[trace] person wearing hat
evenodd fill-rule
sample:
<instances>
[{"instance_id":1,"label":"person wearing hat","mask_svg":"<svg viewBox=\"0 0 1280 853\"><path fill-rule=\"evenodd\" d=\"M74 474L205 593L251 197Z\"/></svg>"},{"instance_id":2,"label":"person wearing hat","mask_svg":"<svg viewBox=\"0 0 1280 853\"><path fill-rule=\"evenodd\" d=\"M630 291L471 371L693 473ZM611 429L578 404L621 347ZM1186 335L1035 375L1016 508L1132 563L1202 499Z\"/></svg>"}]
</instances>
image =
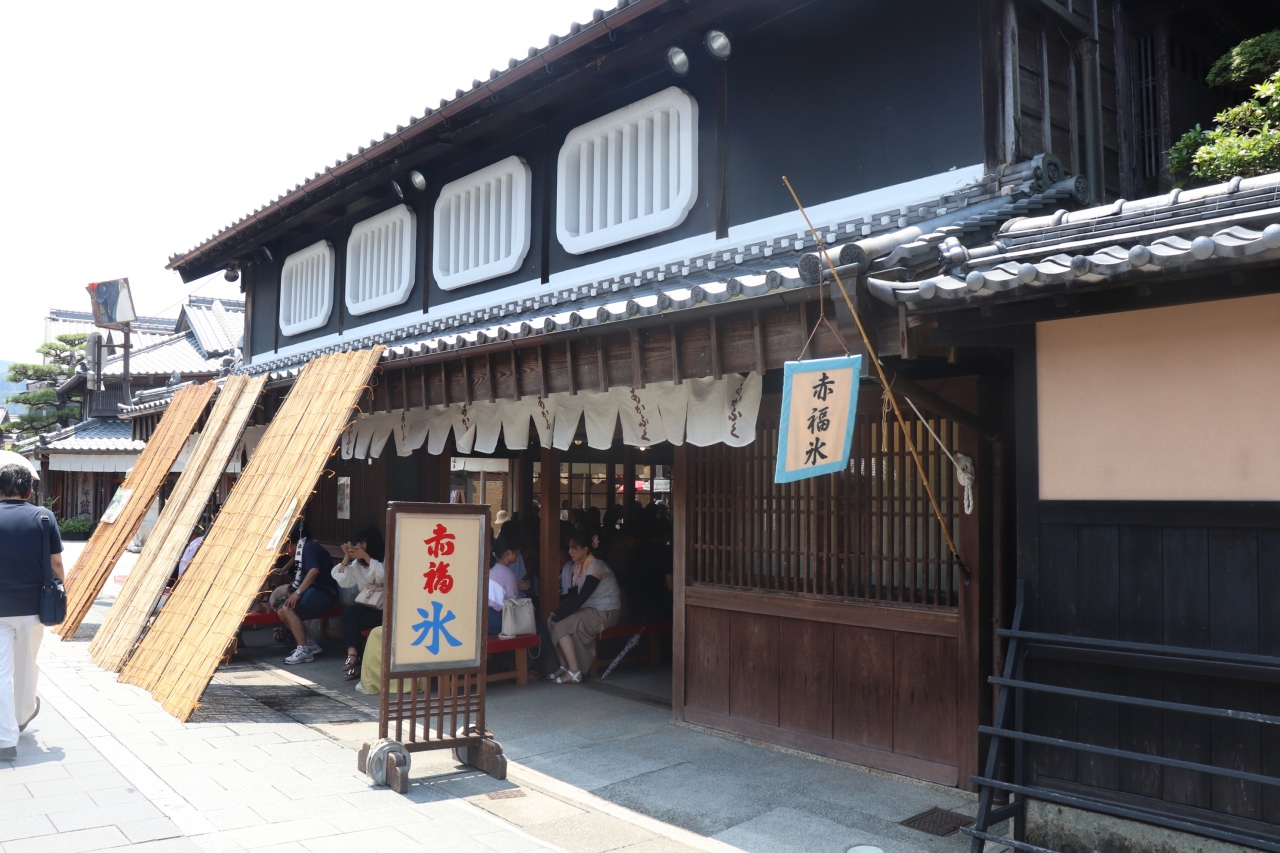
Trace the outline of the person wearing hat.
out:
<instances>
[{"instance_id":1,"label":"person wearing hat","mask_svg":"<svg viewBox=\"0 0 1280 853\"><path fill-rule=\"evenodd\" d=\"M0 464L0 760L15 760L18 737L40 710L36 691L38 674L36 659L44 628L39 618L41 590L44 583L44 551L47 544L53 576L61 581L64 577L61 542L56 520L48 509L29 504L35 473L26 460Z\"/></svg>"}]
</instances>

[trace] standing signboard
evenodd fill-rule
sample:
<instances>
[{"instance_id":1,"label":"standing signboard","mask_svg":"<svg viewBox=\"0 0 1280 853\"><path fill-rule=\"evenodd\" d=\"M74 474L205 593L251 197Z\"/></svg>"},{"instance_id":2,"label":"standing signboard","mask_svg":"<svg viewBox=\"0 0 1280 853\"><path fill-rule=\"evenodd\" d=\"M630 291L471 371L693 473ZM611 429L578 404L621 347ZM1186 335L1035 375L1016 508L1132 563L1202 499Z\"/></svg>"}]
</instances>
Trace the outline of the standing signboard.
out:
<instances>
[{"instance_id":1,"label":"standing signboard","mask_svg":"<svg viewBox=\"0 0 1280 853\"><path fill-rule=\"evenodd\" d=\"M388 506L385 600L378 744L366 744L360 755L361 771L379 754L380 744L390 744L396 753L448 748L465 750L468 762L499 778L505 778L505 762L499 745L487 737L485 722L485 669L487 638L486 620L490 519L487 505L390 502ZM386 783L394 789L407 792L407 754L387 761Z\"/></svg>"},{"instance_id":2,"label":"standing signboard","mask_svg":"<svg viewBox=\"0 0 1280 853\"><path fill-rule=\"evenodd\" d=\"M775 482L783 483L840 471L848 464L854 426L862 355L785 363L781 416Z\"/></svg>"}]
</instances>

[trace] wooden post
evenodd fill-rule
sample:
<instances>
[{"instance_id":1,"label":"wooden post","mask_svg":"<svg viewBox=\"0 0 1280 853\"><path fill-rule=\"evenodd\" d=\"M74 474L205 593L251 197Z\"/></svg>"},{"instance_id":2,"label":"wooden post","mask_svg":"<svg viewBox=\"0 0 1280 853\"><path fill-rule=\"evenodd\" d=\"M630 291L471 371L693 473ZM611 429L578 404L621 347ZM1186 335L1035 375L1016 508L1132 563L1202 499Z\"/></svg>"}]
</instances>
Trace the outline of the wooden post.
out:
<instances>
[{"instance_id":1,"label":"wooden post","mask_svg":"<svg viewBox=\"0 0 1280 853\"><path fill-rule=\"evenodd\" d=\"M559 543L560 535L559 509L560 499L560 451L545 447L541 449L539 488L541 553L540 558L540 618L545 621L551 611L559 606L559 577L561 568ZM544 655L551 650L543 650Z\"/></svg>"},{"instance_id":2,"label":"wooden post","mask_svg":"<svg viewBox=\"0 0 1280 853\"><path fill-rule=\"evenodd\" d=\"M40 479L38 491L38 504L43 506L50 495L49 486L50 469L49 462L49 456L47 453L40 456ZM61 507L59 509L65 512L65 508Z\"/></svg>"},{"instance_id":3,"label":"wooden post","mask_svg":"<svg viewBox=\"0 0 1280 853\"><path fill-rule=\"evenodd\" d=\"M984 540L984 510L989 504L989 496L983 488L990 483L990 445L971 429L962 427L954 452L966 454L974 461L978 474L974 489L973 513L959 515L959 550L962 558L971 571L967 584L962 574L959 590L957 685L957 759L960 787L969 790L976 789L967 779L980 771L978 727L983 721L985 671L983 649L986 645L986 627L990 604L987 556ZM956 401L967 410L984 414L976 381L968 380L956 391L962 397Z\"/></svg>"},{"instance_id":4,"label":"wooden post","mask_svg":"<svg viewBox=\"0 0 1280 853\"><path fill-rule=\"evenodd\" d=\"M687 480L689 476L688 455L688 445L684 444L674 448L670 494L673 525L673 612L672 717L677 720L684 720L684 678L686 654L685 641L686 614L685 599L686 572L688 545L688 520L690 509L688 499Z\"/></svg>"}]
</instances>

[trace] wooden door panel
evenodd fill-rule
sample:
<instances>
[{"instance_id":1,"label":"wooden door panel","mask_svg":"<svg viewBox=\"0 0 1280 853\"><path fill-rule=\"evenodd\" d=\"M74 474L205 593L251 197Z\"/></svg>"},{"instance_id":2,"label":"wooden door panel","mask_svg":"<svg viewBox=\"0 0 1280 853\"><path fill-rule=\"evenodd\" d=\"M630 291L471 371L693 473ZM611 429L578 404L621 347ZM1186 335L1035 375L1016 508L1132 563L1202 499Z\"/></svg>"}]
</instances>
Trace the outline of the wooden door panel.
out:
<instances>
[{"instance_id":1,"label":"wooden door panel","mask_svg":"<svg viewBox=\"0 0 1280 853\"><path fill-rule=\"evenodd\" d=\"M834 718L833 733L835 739L886 751L893 751L893 711L894 633L884 630L847 626L835 626L833 641L834 675Z\"/></svg>"},{"instance_id":2,"label":"wooden door panel","mask_svg":"<svg viewBox=\"0 0 1280 853\"><path fill-rule=\"evenodd\" d=\"M833 662L833 628L832 624L794 619L779 619L779 723L782 727L830 738L832 734Z\"/></svg>"},{"instance_id":3,"label":"wooden door panel","mask_svg":"<svg viewBox=\"0 0 1280 853\"><path fill-rule=\"evenodd\" d=\"M777 726L779 721L778 702L779 617L735 612L730 617L729 686L729 713L733 716Z\"/></svg>"},{"instance_id":4,"label":"wooden door panel","mask_svg":"<svg viewBox=\"0 0 1280 853\"><path fill-rule=\"evenodd\" d=\"M956 702L957 694L956 641L952 639L901 633L894 635L894 685L893 752L950 764L956 763Z\"/></svg>"},{"instance_id":5,"label":"wooden door panel","mask_svg":"<svg viewBox=\"0 0 1280 853\"><path fill-rule=\"evenodd\" d=\"M729 674L730 612L693 606L686 608L686 630L685 705L729 714Z\"/></svg>"}]
</instances>

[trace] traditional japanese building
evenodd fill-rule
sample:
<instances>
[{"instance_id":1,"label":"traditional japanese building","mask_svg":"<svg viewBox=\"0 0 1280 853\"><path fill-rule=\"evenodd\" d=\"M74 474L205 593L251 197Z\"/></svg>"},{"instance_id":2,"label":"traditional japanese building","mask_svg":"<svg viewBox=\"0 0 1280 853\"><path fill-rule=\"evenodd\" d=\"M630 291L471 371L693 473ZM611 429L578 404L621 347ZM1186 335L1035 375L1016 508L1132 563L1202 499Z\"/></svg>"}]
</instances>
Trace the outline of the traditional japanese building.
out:
<instances>
[{"instance_id":1,"label":"traditional japanese building","mask_svg":"<svg viewBox=\"0 0 1280 853\"><path fill-rule=\"evenodd\" d=\"M95 384L86 365L56 389L61 396L83 398L83 421L19 443L15 448L42 467L42 497L54 500L53 510L60 519L76 518L96 523L145 445L147 439L173 388L188 382L203 381L226 373L239 362L239 344L245 327L243 302L191 295L175 318L142 317L131 334L129 394L124 387L124 356L119 332L108 333L104 340L99 383ZM86 334L95 330L91 313L54 309L46 319L46 340L52 340L61 334ZM158 398L160 402L135 412L136 405Z\"/></svg>"},{"instance_id":2,"label":"traditional japanese building","mask_svg":"<svg viewBox=\"0 0 1280 853\"><path fill-rule=\"evenodd\" d=\"M1270 454L1258 441L1277 375L1261 373L1277 279L1259 270L1276 256L1275 190L1267 178L1124 203L1160 186L1147 156L1155 114L1142 106L1178 66L1134 60L1150 33L1183 32L1200 13L1049 0L892 3L623 1L349 154L170 262L187 280L225 270L242 277L247 317L241 372L270 376L258 425L268 423L305 364L323 354L383 346L377 372L307 512L315 536L337 543L384 514L387 500L470 500L538 519L543 593L558 588L560 510L664 501L673 516L672 714L677 720L948 785L974 787L994 710L988 675L999 674L1022 578L1025 630L1103 637L1138 618L1148 643L1225 649L1208 635L1180 639L1146 596L1173 575L1136 576L1115 587L1138 541L1193 540L1215 519L1255 537L1277 517ZM785 362L863 352L864 373L849 465L839 474L774 483ZM1267 808L1204 796L1052 766L1042 752L1025 790L1071 790L1086 805L1125 790L1152 814L1180 815L1210 834L1240 816L1251 838L1271 833ZM1072 731L1086 711L1028 703L1032 731ZM1226 349L1234 388L1258 391L1217 418L1226 443L1211 440ZM902 404L906 433L885 412L875 358ZM1257 550L1239 596L1258 595L1269 568ZM1227 47L1236 35L1209 13L1202 41ZM1136 726L1113 715L1095 725L1114 741ZM1184 114L1208 121L1212 99L1200 98ZM806 206L811 229L782 182L784 174ZM841 286L869 332L865 346ZM1241 3L1237 20L1266 14Z\"/></svg>"}]
</instances>

